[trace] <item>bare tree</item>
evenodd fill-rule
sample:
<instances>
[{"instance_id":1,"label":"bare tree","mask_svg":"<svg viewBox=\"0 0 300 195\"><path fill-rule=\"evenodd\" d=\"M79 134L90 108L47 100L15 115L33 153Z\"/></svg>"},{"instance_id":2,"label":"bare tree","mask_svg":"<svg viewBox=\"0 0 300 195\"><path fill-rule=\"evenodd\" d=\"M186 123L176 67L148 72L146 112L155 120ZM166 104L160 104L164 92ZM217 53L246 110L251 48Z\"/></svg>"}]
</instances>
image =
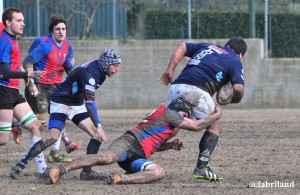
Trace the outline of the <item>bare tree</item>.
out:
<instances>
[{"instance_id":1,"label":"bare tree","mask_svg":"<svg viewBox=\"0 0 300 195\"><path fill-rule=\"evenodd\" d=\"M71 12L70 16L68 16L68 19L71 19L74 15L78 14L83 16L83 22L79 38L80 39L82 40L84 38L88 39L92 34L92 29L94 18L96 12L100 7L105 5L108 1L98 0L87 0L85 4L84 3L83 5L81 0L63 0L64 4L66 8Z\"/></svg>"}]
</instances>

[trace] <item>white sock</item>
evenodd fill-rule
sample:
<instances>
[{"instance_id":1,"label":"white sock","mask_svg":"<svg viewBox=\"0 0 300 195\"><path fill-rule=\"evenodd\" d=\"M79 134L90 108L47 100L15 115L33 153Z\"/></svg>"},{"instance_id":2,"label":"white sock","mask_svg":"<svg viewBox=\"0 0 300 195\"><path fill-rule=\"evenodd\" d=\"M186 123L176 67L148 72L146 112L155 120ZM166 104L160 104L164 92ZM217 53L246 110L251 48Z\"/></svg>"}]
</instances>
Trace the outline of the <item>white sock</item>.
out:
<instances>
[{"instance_id":1,"label":"white sock","mask_svg":"<svg viewBox=\"0 0 300 195\"><path fill-rule=\"evenodd\" d=\"M39 173L44 173L45 169L46 171L47 165L45 161L44 154L44 152L43 152L41 153L37 156L34 158L36 163L37 167ZM38 137L30 137L30 148L37 142L42 139Z\"/></svg>"},{"instance_id":2,"label":"white sock","mask_svg":"<svg viewBox=\"0 0 300 195\"><path fill-rule=\"evenodd\" d=\"M58 139L51 147L51 151L59 151L61 142L62 134L63 133L61 133Z\"/></svg>"},{"instance_id":3,"label":"white sock","mask_svg":"<svg viewBox=\"0 0 300 195\"><path fill-rule=\"evenodd\" d=\"M65 145L66 145L69 140L70 142L70 140L67 136L65 129L65 127L62 132L62 139Z\"/></svg>"}]
</instances>

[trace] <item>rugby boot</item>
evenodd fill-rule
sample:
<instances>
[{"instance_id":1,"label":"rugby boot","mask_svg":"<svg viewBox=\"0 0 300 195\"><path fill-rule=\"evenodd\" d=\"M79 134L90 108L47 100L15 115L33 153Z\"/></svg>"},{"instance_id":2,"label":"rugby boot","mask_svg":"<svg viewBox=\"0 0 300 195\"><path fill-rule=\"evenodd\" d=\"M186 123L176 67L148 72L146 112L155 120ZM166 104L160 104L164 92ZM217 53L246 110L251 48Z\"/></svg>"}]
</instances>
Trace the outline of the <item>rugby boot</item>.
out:
<instances>
[{"instance_id":1,"label":"rugby boot","mask_svg":"<svg viewBox=\"0 0 300 195\"><path fill-rule=\"evenodd\" d=\"M50 180L52 184L55 184L59 181L60 177L66 173L66 170L64 166L62 165L58 165L60 166L57 166L51 169L49 175Z\"/></svg>"},{"instance_id":2,"label":"rugby boot","mask_svg":"<svg viewBox=\"0 0 300 195\"><path fill-rule=\"evenodd\" d=\"M49 178L49 174L51 170L51 167L47 167L44 172L45 173L39 173L38 176L39 178L44 179L48 179Z\"/></svg>"},{"instance_id":3,"label":"rugby boot","mask_svg":"<svg viewBox=\"0 0 300 195\"><path fill-rule=\"evenodd\" d=\"M47 156L47 161L50 163L56 162L61 163L66 163L71 162L74 160L70 157L68 157L64 155L57 153L53 154L51 151L48 157Z\"/></svg>"},{"instance_id":4,"label":"rugby boot","mask_svg":"<svg viewBox=\"0 0 300 195\"><path fill-rule=\"evenodd\" d=\"M108 178L106 174L100 173L98 173L92 170L91 170L88 172L81 171L80 176L80 180L104 180Z\"/></svg>"},{"instance_id":5,"label":"rugby boot","mask_svg":"<svg viewBox=\"0 0 300 195\"><path fill-rule=\"evenodd\" d=\"M225 179L222 176L218 175L208 166L204 167L206 168L198 169L196 166L193 173L194 174L192 174L195 179L204 179L212 181L220 181Z\"/></svg>"},{"instance_id":6,"label":"rugby boot","mask_svg":"<svg viewBox=\"0 0 300 195\"><path fill-rule=\"evenodd\" d=\"M20 138L22 133L21 128L13 124L12 127L12 131L14 140L16 144L20 145L21 141L20 143Z\"/></svg>"},{"instance_id":7,"label":"rugby boot","mask_svg":"<svg viewBox=\"0 0 300 195\"><path fill-rule=\"evenodd\" d=\"M79 142L75 144L71 141L69 141L65 144L66 150L67 151L65 152L70 153L78 149L81 145L81 143Z\"/></svg>"},{"instance_id":8,"label":"rugby boot","mask_svg":"<svg viewBox=\"0 0 300 195\"><path fill-rule=\"evenodd\" d=\"M115 173L111 174L110 174L107 179L107 184L109 185L120 184L124 184L126 183L128 179L126 175L122 174L118 174Z\"/></svg>"},{"instance_id":9,"label":"rugby boot","mask_svg":"<svg viewBox=\"0 0 300 195\"><path fill-rule=\"evenodd\" d=\"M23 169L20 167L16 165L14 165L11 169L10 175L12 179L19 180L23 174Z\"/></svg>"}]
</instances>

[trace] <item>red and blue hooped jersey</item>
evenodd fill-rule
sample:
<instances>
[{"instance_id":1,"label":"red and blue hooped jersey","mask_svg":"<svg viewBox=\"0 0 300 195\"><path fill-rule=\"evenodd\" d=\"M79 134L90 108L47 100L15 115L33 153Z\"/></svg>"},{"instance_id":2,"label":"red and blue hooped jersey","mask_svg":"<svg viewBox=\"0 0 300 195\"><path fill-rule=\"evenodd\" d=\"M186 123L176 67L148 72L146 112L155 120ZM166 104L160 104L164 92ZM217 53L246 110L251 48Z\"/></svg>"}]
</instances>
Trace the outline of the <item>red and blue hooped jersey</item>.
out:
<instances>
[{"instance_id":1,"label":"red and blue hooped jersey","mask_svg":"<svg viewBox=\"0 0 300 195\"><path fill-rule=\"evenodd\" d=\"M170 109L166 105L162 105L158 108L147 115L141 123L136 127L130 130L136 137L139 141L144 151L146 158L149 158L152 154L158 150L161 144L165 142L171 138L174 132L174 128L178 127L182 123L184 119L179 113L175 111Z\"/></svg>"},{"instance_id":2,"label":"red and blue hooped jersey","mask_svg":"<svg viewBox=\"0 0 300 195\"><path fill-rule=\"evenodd\" d=\"M34 70L41 70L46 71L46 74L42 75L42 76L39 80L35 80L35 82L43 84L54 84L61 83L62 81L64 70L66 68L73 68L69 58L69 49L70 47L65 40L60 47L56 45L56 44L52 38L53 37L48 37L47 39L46 37L42 40L45 42L41 42L37 47L33 49L29 55L37 62L34 66Z\"/></svg>"},{"instance_id":3,"label":"red and blue hooped jersey","mask_svg":"<svg viewBox=\"0 0 300 195\"><path fill-rule=\"evenodd\" d=\"M39 44L46 41L50 38L52 37L50 36L52 35L48 34L46 35L45 35L41 37L39 37L35 39L34 40L28 50L28 53L31 53L32 50L36 48ZM74 58L73 50L72 49L72 45L70 41L66 38L65 38L63 42L64 45L65 43L68 48L69 46L68 53L69 51L69 56L70 58Z\"/></svg>"},{"instance_id":4,"label":"red and blue hooped jersey","mask_svg":"<svg viewBox=\"0 0 300 195\"><path fill-rule=\"evenodd\" d=\"M19 46L16 37L7 33L4 29L0 33L0 63L3 62L8 64L8 68L11 70L20 72L21 70L20 66L21 60L21 54ZM20 79L18 78L8 78L6 79L0 79L0 85L12 88L20 89Z\"/></svg>"}]
</instances>

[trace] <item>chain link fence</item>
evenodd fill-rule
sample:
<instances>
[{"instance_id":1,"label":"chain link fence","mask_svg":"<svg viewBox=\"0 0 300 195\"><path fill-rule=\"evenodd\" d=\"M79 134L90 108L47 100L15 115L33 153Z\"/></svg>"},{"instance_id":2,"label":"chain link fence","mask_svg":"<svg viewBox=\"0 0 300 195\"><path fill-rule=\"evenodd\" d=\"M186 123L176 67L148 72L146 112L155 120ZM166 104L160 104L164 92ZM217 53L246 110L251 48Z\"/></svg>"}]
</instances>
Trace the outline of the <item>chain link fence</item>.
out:
<instances>
[{"instance_id":1,"label":"chain link fence","mask_svg":"<svg viewBox=\"0 0 300 195\"><path fill-rule=\"evenodd\" d=\"M49 18L52 13L60 13L66 17L68 24L68 38L73 39L147 39L147 27L148 23L146 23L147 11L153 9L160 9L162 13L172 9L181 12L167 19L167 23L172 23L179 26L176 33L172 27L157 39L184 39L188 37L188 21L187 14L188 2L190 2L192 16L192 39L207 38L212 38L201 32L201 27L197 26L203 18L200 17L199 12L204 12L211 11L215 13L227 12L238 13L249 15L250 11L249 7L251 0L232 0L228 1L220 0L124 0L20 0L4 0L4 7L18 7L22 10L25 17L26 27L25 32L23 37L35 37L48 33L48 24ZM300 0L268 0L268 17L269 21L268 28L268 43L270 53L270 57L300 57L300 52L284 52L281 54L273 53L274 47L279 47L281 43L277 42L286 42L292 50L297 51L300 44L300 21L289 21L288 26L284 21L277 18L279 14L288 14L287 19L294 20L292 16L299 16L300 10ZM255 38L265 38L262 19L265 8L265 0L252 0L255 4L256 22ZM232 21L221 18L214 18L213 21L207 21L206 24L215 27L216 34L227 36L222 30L222 26ZM237 26L244 25L243 37L249 38L249 22L245 21L241 22L233 20ZM165 18L157 17L150 18L151 23L158 23ZM284 40L277 41L275 38L284 36ZM157 27L157 31L161 30L164 26ZM222 25L214 26L214 25L221 21ZM233 33L238 29L232 28ZM37 21L38 11L40 17ZM174 37L175 33L179 36ZM39 7L36 6L39 1ZM235 34L241 34L239 31Z\"/></svg>"}]
</instances>

